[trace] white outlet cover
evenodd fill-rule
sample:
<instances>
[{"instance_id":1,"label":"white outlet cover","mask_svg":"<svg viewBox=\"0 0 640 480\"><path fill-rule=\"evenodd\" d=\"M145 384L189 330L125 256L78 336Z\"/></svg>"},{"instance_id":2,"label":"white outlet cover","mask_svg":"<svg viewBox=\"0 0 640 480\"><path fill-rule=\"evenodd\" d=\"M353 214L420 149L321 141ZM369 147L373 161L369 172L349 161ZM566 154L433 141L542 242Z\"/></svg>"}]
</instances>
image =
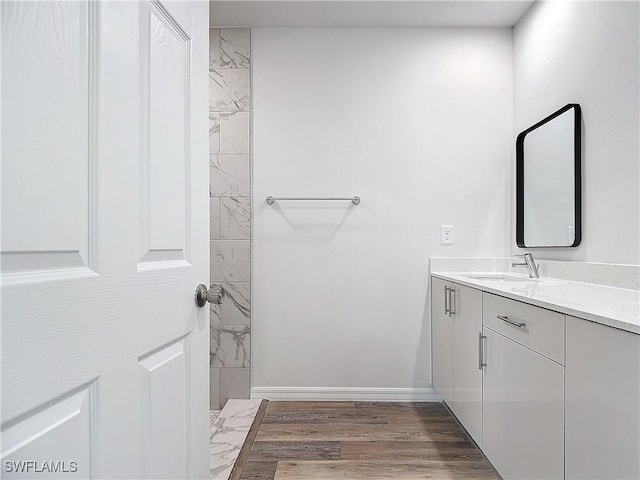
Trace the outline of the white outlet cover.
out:
<instances>
[{"instance_id":1,"label":"white outlet cover","mask_svg":"<svg viewBox=\"0 0 640 480\"><path fill-rule=\"evenodd\" d=\"M454 226L452 225L441 225L441 244L444 245L452 245L454 242Z\"/></svg>"}]
</instances>

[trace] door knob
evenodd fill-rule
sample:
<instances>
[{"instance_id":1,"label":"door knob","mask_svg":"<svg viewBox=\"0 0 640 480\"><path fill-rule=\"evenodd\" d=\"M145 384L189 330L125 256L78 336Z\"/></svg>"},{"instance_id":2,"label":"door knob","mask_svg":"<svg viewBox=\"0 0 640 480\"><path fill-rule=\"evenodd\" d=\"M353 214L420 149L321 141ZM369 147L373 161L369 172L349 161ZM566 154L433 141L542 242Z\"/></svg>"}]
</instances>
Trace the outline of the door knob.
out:
<instances>
[{"instance_id":1,"label":"door knob","mask_svg":"<svg viewBox=\"0 0 640 480\"><path fill-rule=\"evenodd\" d=\"M195 293L195 302L198 307L203 307L208 302L214 304L222 304L223 295L223 291L221 285L214 285L210 288L203 284L199 284L196 288Z\"/></svg>"}]
</instances>

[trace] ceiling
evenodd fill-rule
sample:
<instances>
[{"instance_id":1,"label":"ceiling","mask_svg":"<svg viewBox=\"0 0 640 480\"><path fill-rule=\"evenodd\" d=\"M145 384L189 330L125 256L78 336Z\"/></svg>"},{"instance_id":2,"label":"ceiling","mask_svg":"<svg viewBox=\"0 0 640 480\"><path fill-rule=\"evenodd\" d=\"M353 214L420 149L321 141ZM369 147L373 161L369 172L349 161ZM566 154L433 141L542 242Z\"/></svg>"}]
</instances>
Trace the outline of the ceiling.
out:
<instances>
[{"instance_id":1,"label":"ceiling","mask_svg":"<svg viewBox=\"0 0 640 480\"><path fill-rule=\"evenodd\" d=\"M211 1L210 26L279 27L473 27L510 27L516 24L534 2L527 0L425 0L420 1L390 0L288 0L284 1L260 0L230 0L216 1Z\"/></svg>"}]
</instances>

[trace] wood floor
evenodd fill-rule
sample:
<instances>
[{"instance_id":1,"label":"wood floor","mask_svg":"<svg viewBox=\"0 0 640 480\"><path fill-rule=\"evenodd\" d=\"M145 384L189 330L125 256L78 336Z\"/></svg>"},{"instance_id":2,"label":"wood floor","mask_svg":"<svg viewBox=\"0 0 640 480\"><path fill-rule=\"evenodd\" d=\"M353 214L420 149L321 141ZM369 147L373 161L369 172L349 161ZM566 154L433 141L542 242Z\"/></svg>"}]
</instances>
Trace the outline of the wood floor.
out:
<instances>
[{"instance_id":1,"label":"wood floor","mask_svg":"<svg viewBox=\"0 0 640 480\"><path fill-rule=\"evenodd\" d=\"M267 479L288 480L360 479L365 480L389 479L400 480L425 479L455 479L476 480L499 479L496 473L444 407L435 403L298 402L269 402L252 447L239 475L241 479L263 480Z\"/></svg>"}]
</instances>

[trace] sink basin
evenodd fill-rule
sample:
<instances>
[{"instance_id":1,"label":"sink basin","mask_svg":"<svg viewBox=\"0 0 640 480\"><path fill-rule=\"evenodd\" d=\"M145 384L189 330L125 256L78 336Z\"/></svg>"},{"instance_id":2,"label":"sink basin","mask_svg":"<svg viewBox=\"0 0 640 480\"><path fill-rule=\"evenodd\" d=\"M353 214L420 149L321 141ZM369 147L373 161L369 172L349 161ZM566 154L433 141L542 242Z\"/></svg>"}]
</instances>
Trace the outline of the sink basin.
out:
<instances>
[{"instance_id":1,"label":"sink basin","mask_svg":"<svg viewBox=\"0 0 640 480\"><path fill-rule=\"evenodd\" d=\"M496 282L537 282L540 280L538 279L518 276L514 275L497 273L493 274L472 274L462 275L465 277L478 280Z\"/></svg>"}]
</instances>

